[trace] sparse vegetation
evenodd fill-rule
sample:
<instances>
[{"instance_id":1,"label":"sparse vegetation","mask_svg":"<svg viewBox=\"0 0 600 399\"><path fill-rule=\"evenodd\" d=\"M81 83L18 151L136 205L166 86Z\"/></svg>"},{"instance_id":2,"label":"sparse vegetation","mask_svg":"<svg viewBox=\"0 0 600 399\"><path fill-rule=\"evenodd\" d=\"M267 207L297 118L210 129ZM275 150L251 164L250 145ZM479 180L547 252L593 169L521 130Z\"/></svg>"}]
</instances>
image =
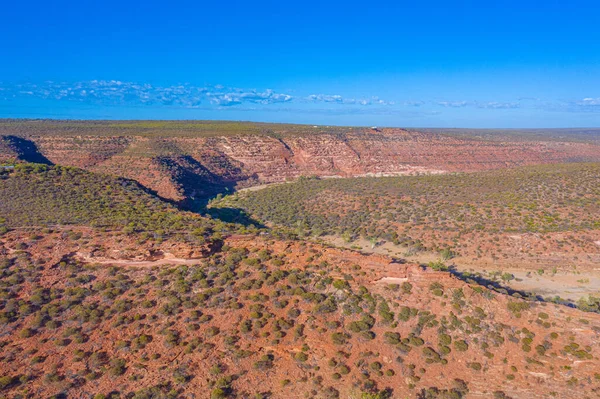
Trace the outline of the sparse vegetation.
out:
<instances>
[{"instance_id":1,"label":"sparse vegetation","mask_svg":"<svg viewBox=\"0 0 600 399\"><path fill-rule=\"evenodd\" d=\"M451 277L456 259L472 249L461 240L470 234L485 234L493 247L495 233L564 233L563 241L573 240L568 232L597 230L598 165L588 164L534 167L473 174L372 179L328 180L306 177L298 184L287 184L257 192L216 199L205 216L183 211L131 180L90 173L74 168L34 164L17 164L0 172L0 389L3 397L179 398L194 395L213 398L344 398L380 399L396 397L451 398L469 397L469 385L497 398L508 398L513 386L525 395L566 396L572 392L591 397L598 383L598 316L552 303L491 291L471 274L461 280ZM279 137L269 125L147 122L81 123L93 131L144 131L150 145L165 150L156 140L161 129L172 129L180 137L216 137L224 128ZM389 241L412 253L428 250L430 258L421 265L398 259L338 249L305 238L335 234L358 246L363 238L376 250ZM239 206L277 225L260 229L240 221ZM579 308L598 313L600 301L593 295L580 301ZM69 122L53 123L48 136L69 136ZM490 281L511 282L518 277L498 267ZM546 266L532 278L557 274ZM288 126L295 135L307 127ZM544 375L544 384L537 383L537 375ZM11 124L2 121L0 130Z\"/></svg>"}]
</instances>

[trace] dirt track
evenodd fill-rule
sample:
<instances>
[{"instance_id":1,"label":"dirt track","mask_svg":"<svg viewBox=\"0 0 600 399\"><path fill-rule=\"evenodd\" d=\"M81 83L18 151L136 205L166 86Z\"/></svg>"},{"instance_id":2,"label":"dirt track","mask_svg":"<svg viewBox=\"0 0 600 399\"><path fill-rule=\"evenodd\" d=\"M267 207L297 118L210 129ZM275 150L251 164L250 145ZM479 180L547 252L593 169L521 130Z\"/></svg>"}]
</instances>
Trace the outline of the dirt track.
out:
<instances>
[{"instance_id":1,"label":"dirt track","mask_svg":"<svg viewBox=\"0 0 600 399\"><path fill-rule=\"evenodd\" d=\"M88 257L79 254L78 258L82 261L88 263L108 265L119 266L148 268L156 266L171 265L192 265L200 263L200 259L190 259L171 257L167 253L164 258L153 260L141 260L111 259Z\"/></svg>"}]
</instances>

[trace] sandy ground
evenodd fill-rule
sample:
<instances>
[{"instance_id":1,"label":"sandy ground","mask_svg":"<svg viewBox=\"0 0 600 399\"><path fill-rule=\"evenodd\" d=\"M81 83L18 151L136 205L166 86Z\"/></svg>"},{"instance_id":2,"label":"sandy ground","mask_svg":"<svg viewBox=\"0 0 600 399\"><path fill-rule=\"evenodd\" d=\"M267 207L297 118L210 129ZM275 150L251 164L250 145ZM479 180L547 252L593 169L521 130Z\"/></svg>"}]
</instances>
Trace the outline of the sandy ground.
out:
<instances>
[{"instance_id":1,"label":"sandy ground","mask_svg":"<svg viewBox=\"0 0 600 399\"><path fill-rule=\"evenodd\" d=\"M268 183L249 187L237 189L235 193L252 192L259 191L267 188L272 186L276 186L278 185L291 183L293 182L290 181L286 182L282 182Z\"/></svg>"},{"instance_id":2,"label":"sandy ground","mask_svg":"<svg viewBox=\"0 0 600 399\"><path fill-rule=\"evenodd\" d=\"M514 279L508 282L500 282L505 286L521 291L532 292L545 298L559 296L564 299L576 301L589 295L600 296L600 268L591 270L567 272L559 271L555 273L547 272L540 274L536 271L543 265L533 262L523 267L500 267L489 264L485 265L486 262L475 263L470 258L457 257L445 262L447 266L454 266L459 272L480 272L485 278L496 272L513 274ZM339 236L325 236L320 238L326 243L339 247L355 249L365 253L374 253L401 258L411 262L424 264L440 260L438 253L425 252L414 255L406 255L406 249L388 242L375 246L365 239L358 239L348 244Z\"/></svg>"}]
</instances>

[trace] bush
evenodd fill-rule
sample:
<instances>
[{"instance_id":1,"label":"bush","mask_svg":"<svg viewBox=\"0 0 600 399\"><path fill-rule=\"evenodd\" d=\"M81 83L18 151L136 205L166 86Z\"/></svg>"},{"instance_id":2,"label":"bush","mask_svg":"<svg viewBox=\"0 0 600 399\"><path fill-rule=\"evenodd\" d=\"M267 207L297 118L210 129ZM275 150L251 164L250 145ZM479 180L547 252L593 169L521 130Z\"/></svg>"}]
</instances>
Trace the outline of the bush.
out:
<instances>
[{"instance_id":1,"label":"bush","mask_svg":"<svg viewBox=\"0 0 600 399\"><path fill-rule=\"evenodd\" d=\"M109 364L110 368L109 369L110 374L114 376L120 376L124 374L126 370L126 364L125 360L117 358L116 359L112 359Z\"/></svg>"},{"instance_id":2,"label":"bush","mask_svg":"<svg viewBox=\"0 0 600 399\"><path fill-rule=\"evenodd\" d=\"M336 389L332 387L328 387L323 391L323 395L325 399L338 399L340 396L339 391Z\"/></svg>"},{"instance_id":3,"label":"bush","mask_svg":"<svg viewBox=\"0 0 600 399\"><path fill-rule=\"evenodd\" d=\"M401 337L399 333L393 332L385 332L384 334L384 338L385 342L392 345L396 345L400 343L401 341Z\"/></svg>"},{"instance_id":4,"label":"bush","mask_svg":"<svg viewBox=\"0 0 600 399\"><path fill-rule=\"evenodd\" d=\"M260 360L256 361L253 365L254 368L258 370L267 370L273 368L273 359L274 359L272 355L263 355Z\"/></svg>"},{"instance_id":5,"label":"bush","mask_svg":"<svg viewBox=\"0 0 600 399\"><path fill-rule=\"evenodd\" d=\"M19 336L22 338L28 338L32 337L35 333L35 330L29 328L25 328L20 331Z\"/></svg>"},{"instance_id":6,"label":"bush","mask_svg":"<svg viewBox=\"0 0 600 399\"><path fill-rule=\"evenodd\" d=\"M479 371L483 368L482 367L481 363L477 362L472 362L474 363L469 363L469 367L473 369L474 370Z\"/></svg>"},{"instance_id":7,"label":"bush","mask_svg":"<svg viewBox=\"0 0 600 399\"><path fill-rule=\"evenodd\" d=\"M333 287L339 290L343 290L351 288L348 282L348 281L338 279L333 282Z\"/></svg>"},{"instance_id":8,"label":"bush","mask_svg":"<svg viewBox=\"0 0 600 399\"><path fill-rule=\"evenodd\" d=\"M527 310L530 308L530 304L528 302L522 301L509 301L507 305L508 310L515 314L519 314L523 311Z\"/></svg>"},{"instance_id":9,"label":"bush","mask_svg":"<svg viewBox=\"0 0 600 399\"><path fill-rule=\"evenodd\" d=\"M215 388L211 391L210 398L213 399L223 399L227 398L228 395L227 391L222 388Z\"/></svg>"},{"instance_id":10,"label":"bush","mask_svg":"<svg viewBox=\"0 0 600 399\"><path fill-rule=\"evenodd\" d=\"M0 389L4 389L3 390L9 387L13 384L14 384L16 380L14 377L8 376L3 376L1 377L0 378Z\"/></svg>"},{"instance_id":11,"label":"bush","mask_svg":"<svg viewBox=\"0 0 600 399\"><path fill-rule=\"evenodd\" d=\"M463 340L459 340L454 342L454 346L457 351L463 352L468 350L468 344Z\"/></svg>"},{"instance_id":12,"label":"bush","mask_svg":"<svg viewBox=\"0 0 600 399\"><path fill-rule=\"evenodd\" d=\"M332 340L334 344L338 345L342 345L346 343L348 338L347 334L336 332L331 335Z\"/></svg>"},{"instance_id":13,"label":"bush","mask_svg":"<svg viewBox=\"0 0 600 399\"><path fill-rule=\"evenodd\" d=\"M448 271L448 267L441 261L437 261L435 262L430 262L428 263L428 267L429 267L436 271Z\"/></svg>"},{"instance_id":14,"label":"bush","mask_svg":"<svg viewBox=\"0 0 600 399\"><path fill-rule=\"evenodd\" d=\"M452 342L452 338L450 335L441 333L439 336L439 339L440 345L446 346L451 344Z\"/></svg>"}]
</instances>

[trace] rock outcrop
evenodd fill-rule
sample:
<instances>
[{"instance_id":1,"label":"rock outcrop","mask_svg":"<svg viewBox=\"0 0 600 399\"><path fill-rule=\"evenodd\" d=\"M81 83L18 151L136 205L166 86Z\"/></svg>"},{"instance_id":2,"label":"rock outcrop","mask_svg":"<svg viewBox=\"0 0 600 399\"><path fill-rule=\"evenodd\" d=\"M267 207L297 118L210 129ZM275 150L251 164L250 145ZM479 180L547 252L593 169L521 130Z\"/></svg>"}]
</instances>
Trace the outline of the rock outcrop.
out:
<instances>
[{"instance_id":1,"label":"rock outcrop","mask_svg":"<svg viewBox=\"0 0 600 399\"><path fill-rule=\"evenodd\" d=\"M57 164L74 166L90 170L134 179L163 197L178 202L192 201L237 187L245 187L257 184L277 182L309 175L325 177L376 176L429 173L466 172L536 164L590 161L600 161L600 146L592 142L560 141L522 141L486 140L396 129L383 129L376 131L365 129L349 129L344 134L337 130L333 132L272 134L227 134L211 136L171 136L167 130L164 136L145 136L109 134L44 134L41 128L30 134L20 132L18 136L0 135L0 160L20 159L27 161L38 159Z\"/></svg>"}]
</instances>

